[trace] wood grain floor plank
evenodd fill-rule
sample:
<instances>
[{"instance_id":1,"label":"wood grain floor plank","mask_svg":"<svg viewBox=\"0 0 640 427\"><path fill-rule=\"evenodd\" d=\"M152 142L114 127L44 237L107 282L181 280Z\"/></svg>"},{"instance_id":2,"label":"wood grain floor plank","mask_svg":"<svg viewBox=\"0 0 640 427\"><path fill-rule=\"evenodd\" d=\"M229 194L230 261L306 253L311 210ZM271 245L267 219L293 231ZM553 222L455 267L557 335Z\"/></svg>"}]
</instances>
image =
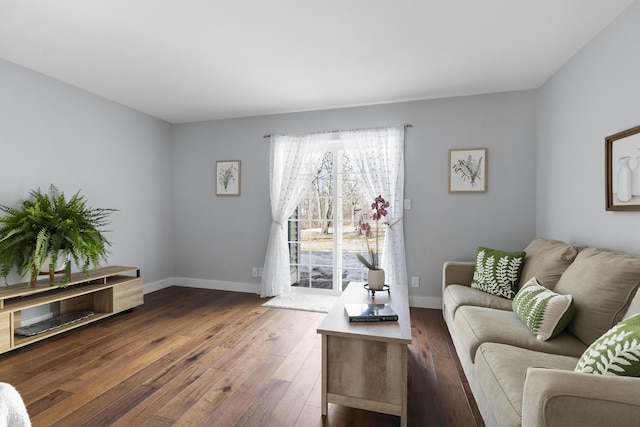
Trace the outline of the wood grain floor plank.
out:
<instances>
[{"instance_id":1,"label":"wood grain floor plank","mask_svg":"<svg viewBox=\"0 0 640 427\"><path fill-rule=\"evenodd\" d=\"M217 411L251 374L250 372L245 372L237 369L232 372L228 373L224 378L216 383L200 398L198 402L186 410L175 422L174 426L207 426L213 412Z\"/></svg>"},{"instance_id":2,"label":"wood grain floor plank","mask_svg":"<svg viewBox=\"0 0 640 427\"><path fill-rule=\"evenodd\" d=\"M171 404L186 386L198 378L208 368L192 362L182 361L178 363L174 363L170 369L163 370L162 381L147 381L142 384L146 386L156 388L157 392L150 396L144 401L114 422L113 426L121 426L125 427L132 426L141 425L145 423L147 419L158 418L165 422L168 418L156 415L167 406ZM175 422L175 419L170 419L171 423ZM182 407L182 412L186 409Z\"/></svg>"},{"instance_id":3,"label":"wood grain floor plank","mask_svg":"<svg viewBox=\"0 0 640 427\"><path fill-rule=\"evenodd\" d=\"M285 361L275 373L273 379L292 382L298 374L314 349L319 349L315 345L318 340L318 335L316 331L324 316L320 313L311 318L310 324L305 324L307 330L297 342L295 346L289 352ZM319 366L321 360L317 358L321 353L314 354Z\"/></svg>"},{"instance_id":4,"label":"wood grain floor plank","mask_svg":"<svg viewBox=\"0 0 640 427\"><path fill-rule=\"evenodd\" d=\"M456 426L473 425L475 421L462 384L459 380L457 369L453 360L447 357L437 357L434 358L434 365L438 379L438 392L441 397L443 420L443 426Z\"/></svg>"},{"instance_id":5,"label":"wood grain floor plank","mask_svg":"<svg viewBox=\"0 0 640 427\"><path fill-rule=\"evenodd\" d=\"M209 418L205 425L220 426L226 426L235 425L253 405L259 405L258 397L264 394L273 374L286 358L283 356L272 354L268 352L264 352L259 357L260 361L259 366L252 361L246 364L246 366L255 366L251 373L229 397ZM253 354L248 359L254 359ZM269 413L274 409L271 406Z\"/></svg>"},{"instance_id":6,"label":"wood grain floor plank","mask_svg":"<svg viewBox=\"0 0 640 427\"><path fill-rule=\"evenodd\" d=\"M319 408L317 407L305 404L302 409L293 425L295 427L327 427L331 426L331 425L326 417L319 417L318 414Z\"/></svg>"},{"instance_id":7,"label":"wood grain floor plank","mask_svg":"<svg viewBox=\"0 0 640 427\"><path fill-rule=\"evenodd\" d=\"M82 407L95 398L121 383L124 380L153 361L157 354L159 359L163 352L169 351L175 343L187 338L177 336L164 340L152 340L148 346L137 347L129 353L117 359L111 360L105 364L98 365L96 369L87 369L76 377L60 384L61 389L74 392L69 398L35 416L33 421L44 425L50 425L74 411L81 410ZM149 352L141 352L140 348L149 350ZM156 348L151 348L154 344Z\"/></svg>"},{"instance_id":8,"label":"wood grain floor plank","mask_svg":"<svg viewBox=\"0 0 640 427\"><path fill-rule=\"evenodd\" d=\"M57 404L62 401L69 397L72 393L67 391L56 389L58 390L54 390L45 396L35 401L29 405L29 414L32 418L42 412L46 409Z\"/></svg>"},{"instance_id":9,"label":"wood grain floor plank","mask_svg":"<svg viewBox=\"0 0 640 427\"><path fill-rule=\"evenodd\" d=\"M265 426L273 411L276 406L286 392L290 385L288 382L277 380L270 380L256 395L249 406L248 410L243 411L241 416L233 425L241 427Z\"/></svg>"},{"instance_id":10,"label":"wood grain floor plank","mask_svg":"<svg viewBox=\"0 0 640 427\"><path fill-rule=\"evenodd\" d=\"M155 392L157 388L145 386L141 387L140 384L157 370L162 369L170 362L165 359L159 359L107 391L95 397L95 398L83 405L82 410L75 411L60 419L56 424L61 426L82 424L86 419L93 419L93 424L95 424L101 419L109 419L109 425L128 411L135 405L131 406L132 400L136 401L142 397L135 394L131 396L134 391L138 392L142 391L146 394ZM126 412L121 410L123 406L127 408Z\"/></svg>"},{"instance_id":11,"label":"wood grain floor plank","mask_svg":"<svg viewBox=\"0 0 640 427\"><path fill-rule=\"evenodd\" d=\"M211 389L211 385L216 383L225 377L225 372L215 368L209 368L201 365L197 365L202 369L202 372L194 371L194 376L186 381L182 385L182 390L177 393L174 398L161 408L156 414L164 418L176 420L182 416L185 412L199 401L204 393Z\"/></svg>"},{"instance_id":12,"label":"wood grain floor plank","mask_svg":"<svg viewBox=\"0 0 640 427\"><path fill-rule=\"evenodd\" d=\"M86 418L75 420L69 417L61 420L54 425L61 427L72 425L76 425L84 427L105 426L111 426L117 420L158 390L145 386L139 386L117 399L95 411L94 415L86 419Z\"/></svg>"},{"instance_id":13,"label":"wood grain floor plank","mask_svg":"<svg viewBox=\"0 0 640 427\"><path fill-rule=\"evenodd\" d=\"M264 425L267 426L279 427L283 425L291 426L296 424L305 405L314 389L315 385L321 381L321 355L320 348L312 345L314 343L307 343L311 350L304 355L303 362L293 378L286 383L289 385L286 391L278 402L274 406L272 414ZM314 408L316 417L321 415L320 405ZM272 379L277 379L284 381L277 370ZM284 361L283 366L289 364L289 357ZM320 323L314 323L314 331L317 326ZM295 353L302 357L301 353Z\"/></svg>"},{"instance_id":14,"label":"wood grain floor plank","mask_svg":"<svg viewBox=\"0 0 640 427\"><path fill-rule=\"evenodd\" d=\"M144 421L143 423L139 424L129 424L129 426L152 427L169 427L175 424L173 420L164 419L160 417L152 416Z\"/></svg>"}]
</instances>

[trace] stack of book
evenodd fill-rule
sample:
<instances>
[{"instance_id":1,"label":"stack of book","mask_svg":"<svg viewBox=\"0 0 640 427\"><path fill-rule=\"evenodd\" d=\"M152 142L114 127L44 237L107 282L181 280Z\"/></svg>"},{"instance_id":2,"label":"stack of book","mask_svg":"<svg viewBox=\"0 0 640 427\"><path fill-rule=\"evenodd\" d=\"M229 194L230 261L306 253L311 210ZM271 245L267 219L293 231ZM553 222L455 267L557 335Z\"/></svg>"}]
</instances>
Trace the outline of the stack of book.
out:
<instances>
[{"instance_id":1,"label":"stack of book","mask_svg":"<svg viewBox=\"0 0 640 427\"><path fill-rule=\"evenodd\" d=\"M345 310L348 316L350 322L373 322L394 321L398 321L398 315L389 304L345 304Z\"/></svg>"}]
</instances>

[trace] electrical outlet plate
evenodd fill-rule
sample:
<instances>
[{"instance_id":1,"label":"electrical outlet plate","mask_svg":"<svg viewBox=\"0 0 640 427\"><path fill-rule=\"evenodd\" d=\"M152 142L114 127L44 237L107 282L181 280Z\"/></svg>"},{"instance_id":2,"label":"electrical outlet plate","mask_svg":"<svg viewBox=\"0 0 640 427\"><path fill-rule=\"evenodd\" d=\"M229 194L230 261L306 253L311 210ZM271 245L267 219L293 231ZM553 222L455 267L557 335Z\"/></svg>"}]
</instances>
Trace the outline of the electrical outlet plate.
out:
<instances>
[{"instance_id":1,"label":"electrical outlet plate","mask_svg":"<svg viewBox=\"0 0 640 427\"><path fill-rule=\"evenodd\" d=\"M418 288L419 286L419 277L415 276L413 277L411 277L411 286L415 288Z\"/></svg>"},{"instance_id":2,"label":"electrical outlet plate","mask_svg":"<svg viewBox=\"0 0 640 427\"><path fill-rule=\"evenodd\" d=\"M259 268L256 267L252 268L252 277L258 277L258 269Z\"/></svg>"}]
</instances>

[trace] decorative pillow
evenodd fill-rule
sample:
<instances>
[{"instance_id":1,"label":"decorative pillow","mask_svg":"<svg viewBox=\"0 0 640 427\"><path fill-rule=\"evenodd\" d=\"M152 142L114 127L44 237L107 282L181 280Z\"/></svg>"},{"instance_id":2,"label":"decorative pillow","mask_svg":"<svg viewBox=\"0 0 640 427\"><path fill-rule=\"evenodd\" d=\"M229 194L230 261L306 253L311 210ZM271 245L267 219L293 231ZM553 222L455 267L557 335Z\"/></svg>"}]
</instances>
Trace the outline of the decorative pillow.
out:
<instances>
[{"instance_id":1,"label":"decorative pillow","mask_svg":"<svg viewBox=\"0 0 640 427\"><path fill-rule=\"evenodd\" d=\"M473 288L481 290L491 294L500 296L511 299L515 296L523 261L526 254L525 252L505 252L483 247L478 247L475 268L471 286Z\"/></svg>"},{"instance_id":2,"label":"decorative pillow","mask_svg":"<svg viewBox=\"0 0 640 427\"><path fill-rule=\"evenodd\" d=\"M606 375L629 376L640 376L640 314L637 314L617 324L587 348L576 366L575 371L580 372Z\"/></svg>"},{"instance_id":3,"label":"decorative pillow","mask_svg":"<svg viewBox=\"0 0 640 427\"><path fill-rule=\"evenodd\" d=\"M514 312L536 336L538 340L545 341L558 335L567 325L571 319L574 313L574 306L572 297L569 295L561 295L549 290L538 283L534 276L523 286L513 299L512 306Z\"/></svg>"}]
</instances>

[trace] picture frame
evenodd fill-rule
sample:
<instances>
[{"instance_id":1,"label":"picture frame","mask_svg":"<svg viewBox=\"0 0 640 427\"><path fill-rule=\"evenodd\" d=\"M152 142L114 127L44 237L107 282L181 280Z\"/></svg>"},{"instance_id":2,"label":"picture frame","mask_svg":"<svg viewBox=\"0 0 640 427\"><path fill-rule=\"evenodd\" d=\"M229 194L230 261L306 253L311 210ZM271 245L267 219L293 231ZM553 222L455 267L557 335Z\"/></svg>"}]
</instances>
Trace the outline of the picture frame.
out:
<instances>
[{"instance_id":1,"label":"picture frame","mask_svg":"<svg viewBox=\"0 0 640 427\"><path fill-rule=\"evenodd\" d=\"M604 138L605 140L605 195L607 211L640 211L640 125Z\"/></svg>"},{"instance_id":2,"label":"picture frame","mask_svg":"<svg viewBox=\"0 0 640 427\"><path fill-rule=\"evenodd\" d=\"M241 170L241 160L224 160L222 161L216 161L216 173L215 177L216 183L216 195L221 196L240 196Z\"/></svg>"},{"instance_id":3,"label":"picture frame","mask_svg":"<svg viewBox=\"0 0 640 427\"><path fill-rule=\"evenodd\" d=\"M487 192L487 148L470 148L468 149L453 149L449 150L449 193L464 193Z\"/></svg>"}]
</instances>

